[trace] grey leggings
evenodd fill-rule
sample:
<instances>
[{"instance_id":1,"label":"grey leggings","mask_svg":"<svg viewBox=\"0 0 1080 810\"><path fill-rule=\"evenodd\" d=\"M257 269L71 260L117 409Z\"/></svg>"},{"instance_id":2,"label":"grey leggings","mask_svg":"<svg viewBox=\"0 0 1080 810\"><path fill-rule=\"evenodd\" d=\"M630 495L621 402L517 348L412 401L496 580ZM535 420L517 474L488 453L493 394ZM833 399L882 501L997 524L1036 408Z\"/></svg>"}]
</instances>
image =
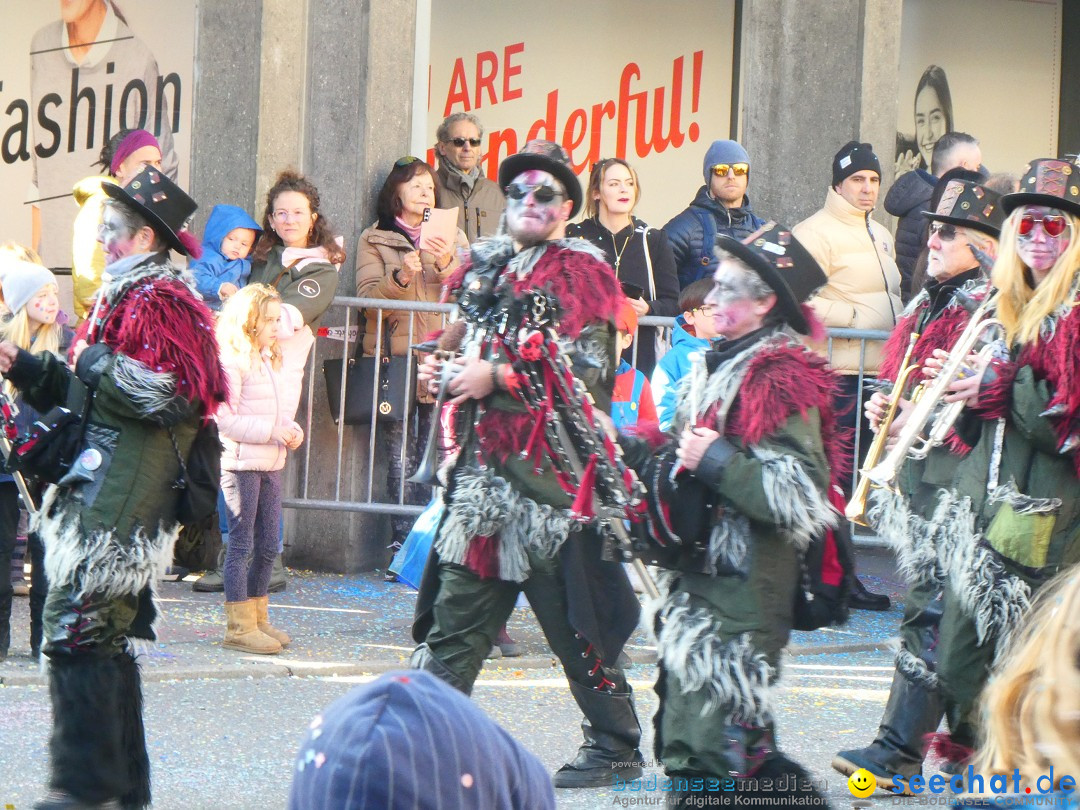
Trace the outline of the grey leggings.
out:
<instances>
[{"instance_id":1,"label":"grey leggings","mask_svg":"<svg viewBox=\"0 0 1080 810\"><path fill-rule=\"evenodd\" d=\"M281 516L281 471L222 471L221 487L226 506L229 536L224 568L225 597L227 602L238 602L267 594L273 561L280 550L279 527ZM250 568L247 563L249 554L251 558Z\"/></svg>"}]
</instances>

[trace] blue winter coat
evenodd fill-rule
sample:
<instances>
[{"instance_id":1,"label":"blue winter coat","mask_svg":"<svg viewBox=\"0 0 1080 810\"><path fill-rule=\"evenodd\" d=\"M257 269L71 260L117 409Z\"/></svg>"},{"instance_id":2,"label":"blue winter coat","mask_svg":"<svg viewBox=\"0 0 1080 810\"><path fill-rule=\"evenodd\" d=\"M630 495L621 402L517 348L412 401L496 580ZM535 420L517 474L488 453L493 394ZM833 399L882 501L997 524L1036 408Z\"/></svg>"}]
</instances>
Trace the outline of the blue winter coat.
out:
<instances>
[{"instance_id":1,"label":"blue winter coat","mask_svg":"<svg viewBox=\"0 0 1080 810\"><path fill-rule=\"evenodd\" d=\"M687 209L678 214L663 227L673 250L681 289L702 278L710 277L716 270L718 263L712 245L703 246L705 235L702 213L713 218L716 235L725 234L741 240L763 225L764 221L755 215L751 208L748 196L744 195L742 207L727 209L718 201L709 196L707 186L703 185Z\"/></svg>"},{"instance_id":2,"label":"blue winter coat","mask_svg":"<svg viewBox=\"0 0 1080 810\"><path fill-rule=\"evenodd\" d=\"M687 332L684 318L681 314L676 319L672 332L672 346L663 356L654 370L650 382L657 411L660 428L665 431L669 430L675 415L679 382L691 370L690 356L693 352L709 350L710 340L696 337Z\"/></svg>"},{"instance_id":3,"label":"blue winter coat","mask_svg":"<svg viewBox=\"0 0 1080 810\"><path fill-rule=\"evenodd\" d=\"M222 240L234 229L243 228L254 230L257 238L262 231L261 226L244 210L234 205L219 204L212 208L204 233L202 257L188 266L195 278L197 291L212 310L219 311L222 305L217 291L223 283L231 283L240 288L247 283L251 273L251 262L249 258L229 260L221 253Z\"/></svg>"}]
</instances>

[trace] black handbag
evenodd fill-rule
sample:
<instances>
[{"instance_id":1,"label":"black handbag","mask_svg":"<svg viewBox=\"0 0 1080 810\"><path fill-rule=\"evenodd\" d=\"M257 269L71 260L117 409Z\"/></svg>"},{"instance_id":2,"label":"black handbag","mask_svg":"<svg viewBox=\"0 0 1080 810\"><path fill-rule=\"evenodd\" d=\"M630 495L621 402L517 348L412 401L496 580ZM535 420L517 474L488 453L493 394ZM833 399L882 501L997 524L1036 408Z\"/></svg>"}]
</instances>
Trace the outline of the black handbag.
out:
<instances>
[{"instance_id":1,"label":"black handbag","mask_svg":"<svg viewBox=\"0 0 1080 810\"><path fill-rule=\"evenodd\" d=\"M55 407L37 419L28 434L15 440L5 468L8 473L16 471L48 483L58 483L68 472L83 450L83 443L92 395L82 381L72 375L69 381L68 400L64 406Z\"/></svg>"},{"instance_id":2,"label":"black handbag","mask_svg":"<svg viewBox=\"0 0 1080 810\"><path fill-rule=\"evenodd\" d=\"M373 407L376 421L402 421L407 408L414 399L416 368L415 360L411 355L372 357L362 356L362 334L357 341L353 357L348 360L345 373L344 423L348 425L364 425L372 423ZM336 425L341 408L341 380L343 359L330 359L322 362L331 417ZM382 345L383 351L389 351L389 334L385 334Z\"/></svg>"},{"instance_id":3,"label":"black handbag","mask_svg":"<svg viewBox=\"0 0 1080 810\"><path fill-rule=\"evenodd\" d=\"M216 421L211 420L200 425L190 448L186 462L180 453L176 437L170 427L168 431L180 469L180 475L174 484L175 488L182 490L177 508L177 518L181 525L190 526L199 524L216 513L220 485L222 446Z\"/></svg>"}]
</instances>

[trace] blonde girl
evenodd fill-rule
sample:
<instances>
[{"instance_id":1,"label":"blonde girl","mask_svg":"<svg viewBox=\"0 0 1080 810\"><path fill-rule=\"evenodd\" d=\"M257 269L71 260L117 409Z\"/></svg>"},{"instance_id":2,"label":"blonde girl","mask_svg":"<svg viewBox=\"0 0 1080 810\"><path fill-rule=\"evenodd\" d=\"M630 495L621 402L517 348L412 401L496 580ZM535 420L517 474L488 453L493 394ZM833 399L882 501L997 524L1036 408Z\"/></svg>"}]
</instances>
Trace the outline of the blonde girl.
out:
<instances>
[{"instance_id":1,"label":"blonde girl","mask_svg":"<svg viewBox=\"0 0 1080 810\"><path fill-rule=\"evenodd\" d=\"M229 531L229 541L224 564L224 583L227 626L224 646L250 653L275 654L291 641L289 635L271 625L268 619L268 587L274 559L279 552L279 526L281 519L281 476L288 450L299 447L305 434L294 418L301 394L305 360L314 338L296 308L283 302L273 287L253 283L234 294L223 307L216 329L222 363L229 380L229 398L216 415L223 446L221 485Z\"/></svg>"},{"instance_id":2,"label":"blonde girl","mask_svg":"<svg viewBox=\"0 0 1080 810\"><path fill-rule=\"evenodd\" d=\"M48 269L31 260L37 255L11 242L0 247L0 292L7 312L0 326L0 338L34 354L49 352L58 354L71 343L71 331L57 322L60 314L57 280ZM13 478L5 473L0 475L0 662L6 658L10 647L10 618L14 585L9 575L17 541L20 518L19 494ZM40 539L32 532L27 540L32 566L30 597L30 652L35 658L39 653L42 637L42 613L47 586L44 571L44 554ZM15 402L18 409L16 421L20 432L26 433L39 414L24 402L10 382L4 380L4 392ZM28 480L36 502L40 502L38 487ZM21 563L16 566L21 585Z\"/></svg>"}]
</instances>

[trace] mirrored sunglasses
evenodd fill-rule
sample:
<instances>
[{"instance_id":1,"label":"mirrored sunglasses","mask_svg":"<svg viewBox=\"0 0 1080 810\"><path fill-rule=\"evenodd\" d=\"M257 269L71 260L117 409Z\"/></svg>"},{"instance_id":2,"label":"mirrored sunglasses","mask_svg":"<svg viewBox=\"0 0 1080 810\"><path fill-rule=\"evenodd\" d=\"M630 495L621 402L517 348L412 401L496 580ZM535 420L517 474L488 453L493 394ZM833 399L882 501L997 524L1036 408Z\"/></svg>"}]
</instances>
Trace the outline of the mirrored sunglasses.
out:
<instances>
[{"instance_id":1,"label":"mirrored sunglasses","mask_svg":"<svg viewBox=\"0 0 1080 810\"><path fill-rule=\"evenodd\" d=\"M563 192L547 184L527 185L516 183L512 183L505 188L506 196L513 200L522 200L532 193L535 200L540 203L547 203L551 202L557 198L565 196Z\"/></svg>"},{"instance_id":2,"label":"mirrored sunglasses","mask_svg":"<svg viewBox=\"0 0 1080 810\"><path fill-rule=\"evenodd\" d=\"M729 170L733 172L735 176L744 176L748 174L749 168L749 164L741 161L740 163L728 164L727 163L717 164L711 167L712 172L717 176L726 176Z\"/></svg>"}]
</instances>

